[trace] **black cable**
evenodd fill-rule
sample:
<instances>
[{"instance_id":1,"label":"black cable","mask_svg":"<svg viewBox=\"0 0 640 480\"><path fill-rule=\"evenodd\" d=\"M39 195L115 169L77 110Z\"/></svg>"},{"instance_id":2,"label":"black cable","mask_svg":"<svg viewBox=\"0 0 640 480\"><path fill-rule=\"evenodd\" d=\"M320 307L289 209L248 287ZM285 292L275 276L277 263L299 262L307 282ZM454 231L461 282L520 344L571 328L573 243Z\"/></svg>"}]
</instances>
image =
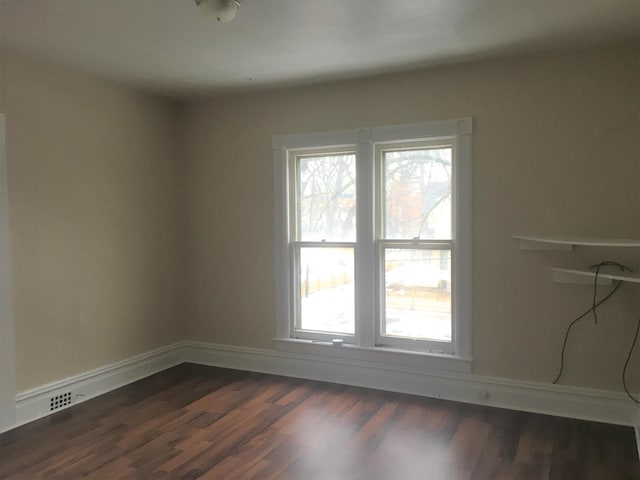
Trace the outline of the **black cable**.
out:
<instances>
[{"instance_id":1,"label":"black cable","mask_svg":"<svg viewBox=\"0 0 640 480\"><path fill-rule=\"evenodd\" d=\"M595 321L597 325L597 315L595 314L596 308L603 304L605 302L619 289L623 282L619 281L614 287L613 290L602 299L596 303L597 285L599 270L601 266L609 265L618 266L623 271L632 271L627 267L614 261L604 261L589 267L592 268L596 268L596 272L594 282L594 300L592 306L586 311L579 316L570 323L565 333L561 352L560 367L559 371L552 383L555 384L560 380L564 367L564 357L569 335L574 325L590 313L593 312Z\"/></svg>"},{"instance_id":2,"label":"black cable","mask_svg":"<svg viewBox=\"0 0 640 480\"><path fill-rule=\"evenodd\" d=\"M564 356L567 343L570 332L572 328L578 321L582 319L590 313L591 313L594 307L593 306L590 308L570 323L566 331L561 352L561 357L560 368L558 373L556 377L552 383L556 384L560 378L563 372L564 366ZM619 288L622 285L623 281L618 281L613 290L606 296L595 305L596 308L601 305L613 295Z\"/></svg>"},{"instance_id":3,"label":"black cable","mask_svg":"<svg viewBox=\"0 0 640 480\"><path fill-rule=\"evenodd\" d=\"M603 264L597 264L595 268L596 268L594 280L593 297L591 311L592 309L594 320L594 324L597 325L598 321L596 304L597 294L597 289L599 272L602 265Z\"/></svg>"},{"instance_id":4,"label":"black cable","mask_svg":"<svg viewBox=\"0 0 640 480\"><path fill-rule=\"evenodd\" d=\"M596 305L598 278L600 271L601 266L617 266L623 271L632 271L629 268L617 262L611 261L604 261L597 264L589 266L591 269L595 268L594 286L593 293L592 310L594 318L594 322L597 326L598 321Z\"/></svg>"},{"instance_id":5,"label":"black cable","mask_svg":"<svg viewBox=\"0 0 640 480\"><path fill-rule=\"evenodd\" d=\"M634 397L630 392L627 386L626 381L626 371L633 353L639 335L640 329L640 318L639 316L636 328L634 337L623 368L622 376L623 386L626 393L635 403L640 404L640 399Z\"/></svg>"}]
</instances>

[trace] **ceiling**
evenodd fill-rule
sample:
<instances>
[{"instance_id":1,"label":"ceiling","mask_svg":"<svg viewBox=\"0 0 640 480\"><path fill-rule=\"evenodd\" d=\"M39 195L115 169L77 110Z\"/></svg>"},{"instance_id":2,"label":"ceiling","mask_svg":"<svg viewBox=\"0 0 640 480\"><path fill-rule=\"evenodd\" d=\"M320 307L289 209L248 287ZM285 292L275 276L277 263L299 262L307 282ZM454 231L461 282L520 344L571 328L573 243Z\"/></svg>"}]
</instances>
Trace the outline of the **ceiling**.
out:
<instances>
[{"instance_id":1,"label":"ceiling","mask_svg":"<svg viewBox=\"0 0 640 480\"><path fill-rule=\"evenodd\" d=\"M0 0L1 39L4 46L36 57L79 68L138 86L177 95L245 88L297 84L416 68L422 66L560 48L572 48L640 38L640 0L244 0L236 18L228 23L217 23L203 17L192 0Z\"/></svg>"}]
</instances>

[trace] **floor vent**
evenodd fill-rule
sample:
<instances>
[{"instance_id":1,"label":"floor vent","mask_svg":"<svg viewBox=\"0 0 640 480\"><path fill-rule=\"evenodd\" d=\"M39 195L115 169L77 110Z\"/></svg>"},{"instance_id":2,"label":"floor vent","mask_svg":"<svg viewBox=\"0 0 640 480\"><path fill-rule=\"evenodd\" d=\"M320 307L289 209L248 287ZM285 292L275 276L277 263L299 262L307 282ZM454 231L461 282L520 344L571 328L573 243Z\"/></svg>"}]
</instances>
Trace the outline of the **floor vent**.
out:
<instances>
[{"instance_id":1,"label":"floor vent","mask_svg":"<svg viewBox=\"0 0 640 480\"><path fill-rule=\"evenodd\" d=\"M71 392L67 392L50 398L50 405L49 411L54 411L69 405L72 403L72 399Z\"/></svg>"}]
</instances>

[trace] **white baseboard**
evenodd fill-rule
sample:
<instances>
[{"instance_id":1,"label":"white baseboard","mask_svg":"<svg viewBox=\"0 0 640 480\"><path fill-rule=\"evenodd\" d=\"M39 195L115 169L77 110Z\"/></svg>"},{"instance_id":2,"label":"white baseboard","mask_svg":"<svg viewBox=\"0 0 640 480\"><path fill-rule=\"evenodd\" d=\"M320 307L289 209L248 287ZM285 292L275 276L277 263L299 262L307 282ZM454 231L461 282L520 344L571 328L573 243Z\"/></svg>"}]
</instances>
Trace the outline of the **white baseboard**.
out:
<instances>
[{"instance_id":1,"label":"white baseboard","mask_svg":"<svg viewBox=\"0 0 640 480\"><path fill-rule=\"evenodd\" d=\"M16 421L12 428L25 424L54 412L50 411L50 398L71 391L71 406L154 374L176 365L183 363L181 343L176 343L102 367L19 393L16 397Z\"/></svg>"},{"instance_id":2,"label":"white baseboard","mask_svg":"<svg viewBox=\"0 0 640 480\"><path fill-rule=\"evenodd\" d=\"M22 392L16 396L16 423L13 428L50 414L49 401L52 396L71 391L74 405L184 362L344 384L510 409L635 427L636 439L640 450L640 409L622 393L599 390L481 376L462 373L425 371L347 359L199 342L183 341L71 377Z\"/></svg>"},{"instance_id":3,"label":"white baseboard","mask_svg":"<svg viewBox=\"0 0 640 480\"><path fill-rule=\"evenodd\" d=\"M528 382L460 373L424 371L346 359L260 349L187 341L183 343L185 361L193 363L352 385L397 392L557 416L631 426L637 425L638 407L622 393L600 390L532 382Z\"/></svg>"}]
</instances>

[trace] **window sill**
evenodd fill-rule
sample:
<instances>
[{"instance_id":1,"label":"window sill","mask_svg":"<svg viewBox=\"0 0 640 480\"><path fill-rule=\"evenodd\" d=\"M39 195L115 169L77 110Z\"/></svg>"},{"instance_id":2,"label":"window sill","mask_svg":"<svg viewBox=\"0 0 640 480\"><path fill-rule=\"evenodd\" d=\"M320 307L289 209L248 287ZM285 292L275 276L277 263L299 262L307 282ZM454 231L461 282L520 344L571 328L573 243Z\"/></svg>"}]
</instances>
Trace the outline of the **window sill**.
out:
<instances>
[{"instance_id":1,"label":"window sill","mask_svg":"<svg viewBox=\"0 0 640 480\"><path fill-rule=\"evenodd\" d=\"M368 347L346 344L339 346L334 345L328 342L322 342L289 338L275 338L276 351L282 352L317 356L343 360L375 364L380 367L399 367L425 370L461 373L472 373L473 362L471 358L465 358L453 355L407 350L388 347Z\"/></svg>"}]
</instances>

